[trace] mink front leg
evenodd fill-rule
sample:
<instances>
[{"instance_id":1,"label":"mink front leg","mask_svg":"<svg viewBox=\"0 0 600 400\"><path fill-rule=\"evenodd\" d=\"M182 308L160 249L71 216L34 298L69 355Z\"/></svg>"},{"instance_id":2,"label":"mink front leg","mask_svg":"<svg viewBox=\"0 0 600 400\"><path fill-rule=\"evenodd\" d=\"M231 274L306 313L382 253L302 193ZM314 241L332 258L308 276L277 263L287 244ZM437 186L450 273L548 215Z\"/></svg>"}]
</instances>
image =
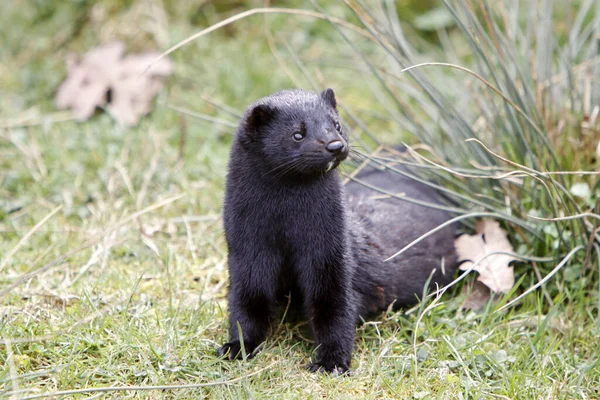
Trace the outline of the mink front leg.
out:
<instances>
[{"instance_id":1,"label":"mink front leg","mask_svg":"<svg viewBox=\"0 0 600 400\"><path fill-rule=\"evenodd\" d=\"M240 258L229 253L230 286L228 295L229 317L229 342L224 344L218 351L219 357L227 357L231 360L243 358L243 354L241 350L240 334L239 329L241 329L245 353L250 358L254 356L254 351L265 339L270 326L270 322L276 307L275 295L276 287L275 276L273 272L277 267L277 260L265 254L255 258L250 262L241 262Z\"/></svg>"},{"instance_id":2,"label":"mink front leg","mask_svg":"<svg viewBox=\"0 0 600 400\"><path fill-rule=\"evenodd\" d=\"M332 263L313 261L310 268L302 274L302 286L310 323L315 336L317 347L317 360L308 366L311 372L317 371L334 373L336 375L341 375L349 371L354 341L356 316L355 305L351 297L351 282L350 271L344 263L343 257L335 257L340 261Z\"/></svg>"}]
</instances>

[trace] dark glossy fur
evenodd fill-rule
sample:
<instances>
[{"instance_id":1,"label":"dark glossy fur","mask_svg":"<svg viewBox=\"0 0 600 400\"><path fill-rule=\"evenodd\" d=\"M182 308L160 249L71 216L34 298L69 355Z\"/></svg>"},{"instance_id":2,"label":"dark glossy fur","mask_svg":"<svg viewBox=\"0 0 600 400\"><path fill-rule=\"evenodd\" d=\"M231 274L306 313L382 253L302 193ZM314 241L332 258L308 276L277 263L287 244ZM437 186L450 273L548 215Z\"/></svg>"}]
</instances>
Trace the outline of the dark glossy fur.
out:
<instances>
[{"instance_id":1,"label":"dark glossy fur","mask_svg":"<svg viewBox=\"0 0 600 400\"><path fill-rule=\"evenodd\" d=\"M449 227L430 237L400 256L386 263L382 261L419 236L449 219L445 212L393 199L372 199L377 193L357 183L351 183L343 187L336 167L348 155L348 137L339 120L334 93L329 89L320 94L299 90L282 91L257 101L246 110L233 143L226 186L224 223L229 253L228 258L230 276L229 301L230 341L219 350L219 354L233 359L241 357L240 328L246 353L251 356L259 344L265 340L271 323L290 293L307 317L317 344L317 360L309 366L310 370L344 373L349 369L354 338L355 325L360 318L386 309L392 304L399 307L416 303L432 273L432 283L442 285L449 281L456 265L453 244L455 227ZM400 175L370 168L361 172L358 177L378 187L432 203L437 203L435 193L430 188ZM306 135L299 142L294 139L295 132ZM443 258L445 273L440 272ZM335 153L326 149L336 147Z\"/></svg>"}]
</instances>

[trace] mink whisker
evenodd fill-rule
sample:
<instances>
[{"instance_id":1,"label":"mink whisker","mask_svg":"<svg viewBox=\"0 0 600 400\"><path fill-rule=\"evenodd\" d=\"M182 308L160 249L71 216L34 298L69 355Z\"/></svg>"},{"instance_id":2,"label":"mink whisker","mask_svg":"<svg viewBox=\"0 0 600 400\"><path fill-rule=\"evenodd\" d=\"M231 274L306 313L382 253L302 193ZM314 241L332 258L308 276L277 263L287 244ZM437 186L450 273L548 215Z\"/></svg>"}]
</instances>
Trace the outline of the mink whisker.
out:
<instances>
[{"instance_id":1,"label":"mink whisker","mask_svg":"<svg viewBox=\"0 0 600 400\"><path fill-rule=\"evenodd\" d=\"M294 158L290 160L285 162L284 163L277 166L272 169L264 174L263 173L263 177L268 175L272 173L281 168L284 168L288 166L298 160L298 158Z\"/></svg>"}]
</instances>

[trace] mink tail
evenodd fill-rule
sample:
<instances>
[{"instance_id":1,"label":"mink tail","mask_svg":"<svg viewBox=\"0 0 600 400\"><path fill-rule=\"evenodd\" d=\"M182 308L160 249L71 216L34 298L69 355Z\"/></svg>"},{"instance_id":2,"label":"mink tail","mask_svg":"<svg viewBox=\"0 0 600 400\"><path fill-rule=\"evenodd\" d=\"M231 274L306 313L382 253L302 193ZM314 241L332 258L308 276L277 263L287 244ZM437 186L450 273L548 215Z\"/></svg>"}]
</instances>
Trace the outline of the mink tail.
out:
<instances>
[{"instance_id":1,"label":"mink tail","mask_svg":"<svg viewBox=\"0 0 600 400\"><path fill-rule=\"evenodd\" d=\"M454 241L457 231L457 224L452 224L421 241L400 255L386 262L383 261L419 237L451 219L452 215L441 208L440 196L436 190L425 184L393 171L367 166L354 177L359 181L393 194L427 204L423 206L410 201L389 196L355 181L350 181L345 187L350 217L353 247L352 251L359 264L354 279L354 288L360 298L359 314L363 316L387 309L390 304L394 303L394 309L415 304L426 290L433 290L450 282L457 266L457 258L454 246ZM409 172L400 166L399 170ZM425 287L429 280L429 288Z\"/></svg>"}]
</instances>

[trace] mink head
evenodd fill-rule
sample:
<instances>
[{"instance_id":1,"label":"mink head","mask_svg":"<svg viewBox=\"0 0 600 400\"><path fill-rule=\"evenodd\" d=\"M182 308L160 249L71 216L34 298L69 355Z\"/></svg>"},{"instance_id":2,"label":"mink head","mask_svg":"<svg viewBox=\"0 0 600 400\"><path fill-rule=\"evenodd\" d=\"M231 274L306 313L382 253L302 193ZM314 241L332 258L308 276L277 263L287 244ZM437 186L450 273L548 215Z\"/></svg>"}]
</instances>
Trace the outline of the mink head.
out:
<instances>
[{"instance_id":1,"label":"mink head","mask_svg":"<svg viewBox=\"0 0 600 400\"><path fill-rule=\"evenodd\" d=\"M263 162L268 175L277 176L319 176L337 167L348 156L348 136L342 125L336 106L336 99L333 90L327 89L319 94L298 89L280 91L262 99L251 105L246 111L238 132L238 139L245 150L254 154Z\"/></svg>"}]
</instances>

